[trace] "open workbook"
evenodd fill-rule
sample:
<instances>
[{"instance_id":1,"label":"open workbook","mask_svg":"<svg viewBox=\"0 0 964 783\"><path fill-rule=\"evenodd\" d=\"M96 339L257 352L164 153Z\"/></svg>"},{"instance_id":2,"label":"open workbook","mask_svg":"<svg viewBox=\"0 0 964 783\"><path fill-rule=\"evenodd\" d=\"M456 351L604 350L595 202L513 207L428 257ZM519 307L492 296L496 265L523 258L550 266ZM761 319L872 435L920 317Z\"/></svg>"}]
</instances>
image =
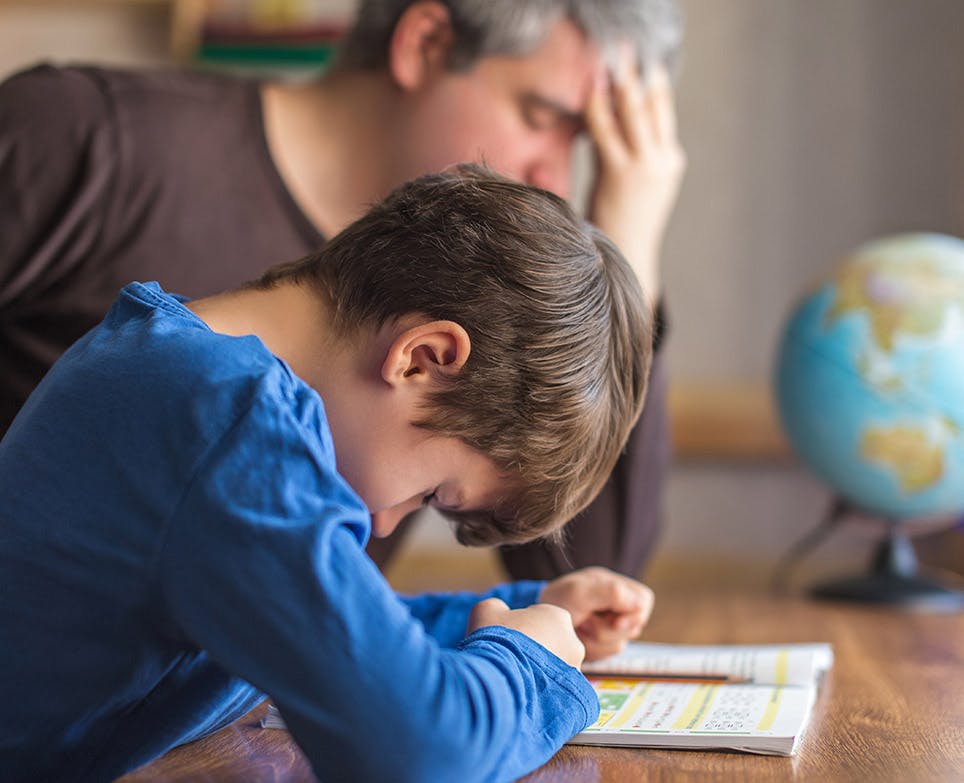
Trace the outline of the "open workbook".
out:
<instances>
[{"instance_id":1,"label":"open workbook","mask_svg":"<svg viewBox=\"0 0 964 783\"><path fill-rule=\"evenodd\" d=\"M570 740L571 744L714 750L733 750L772 755L792 755L807 725L820 680L832 664L833 656L830 644L739 645L715 646L630 643L622 654L584 665L582 669L597 692L602 713L596 723ZM284 728L284 721L272 704L261 724L266 728Z\"/></svg>"},{"instance_id":2,"label":"open workbook","mask_svg":"<svg viewBox=\"0 0 964 783\"><path fill-rule=\"evenodd\" d=\"M582 666L597 693L602 711L596 723L570 740L571 744L647 747L673 749L732 750L771 755L792 755L808 724L820 679L833 663L830 644L743 645L715 646L630 643L624 653Z\"/></svg>"}]
</instances>

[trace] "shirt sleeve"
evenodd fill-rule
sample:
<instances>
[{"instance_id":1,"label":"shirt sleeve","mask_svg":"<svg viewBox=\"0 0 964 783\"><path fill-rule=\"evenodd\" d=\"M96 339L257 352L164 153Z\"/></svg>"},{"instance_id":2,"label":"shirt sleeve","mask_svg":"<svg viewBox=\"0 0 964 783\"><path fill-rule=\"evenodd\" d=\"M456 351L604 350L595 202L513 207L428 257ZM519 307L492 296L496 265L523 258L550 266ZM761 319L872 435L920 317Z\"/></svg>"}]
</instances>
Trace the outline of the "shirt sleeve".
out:
<instances>
[{"instance_id":1,"label":"shirt sleeve","mask_svg":"<svg viewBox=\"0 0 964 783\"><path fill-rule=\"evenodd\" d=\"M0 85L0 211L0 313L14 303L37 298L85 260L97 242L106 214L113 174L119 156L114 132L105 120L110 111L106 97L88 73L75 69L59 69L44 65L16 74Z\"/></svg>"},{"instance_id":2,"label":"shirt sleeve","mask_svg":"<svg viewBox=\"0 0 964 783\"><path fill-rule=\"evenodd\" d=\"M309 438L299 436L300 423L266 410L248 412L203 458L192 482L171 519L158 558L157 578L167 611L188 642L207 651L222 667L270 695L321 779L371 781L509 781L544 763L566 740L592 722L599 711L594 692L580 673L525 635L499 626L481 629L450 649L443 648L395 595L362 549L368 532L365 508L332 467L332 459Z\"/></svg>"},{"instance_id":3,"label":"shirt sleeve","mask_svg":"<svg viewBox=\"0 0 964 783\"><path fill-rule=\"evenodd\" d=\"M546 583L542 581L517 581L496 586L481 594L468 592L446 593L430 593L400 597L412 615L422 623L428 633L443 647L455 647L466 635L469 614L476 603L487 598L499 598L512 609L524 608L537 602L542 589Z\"/></svg>"}]
</instances>

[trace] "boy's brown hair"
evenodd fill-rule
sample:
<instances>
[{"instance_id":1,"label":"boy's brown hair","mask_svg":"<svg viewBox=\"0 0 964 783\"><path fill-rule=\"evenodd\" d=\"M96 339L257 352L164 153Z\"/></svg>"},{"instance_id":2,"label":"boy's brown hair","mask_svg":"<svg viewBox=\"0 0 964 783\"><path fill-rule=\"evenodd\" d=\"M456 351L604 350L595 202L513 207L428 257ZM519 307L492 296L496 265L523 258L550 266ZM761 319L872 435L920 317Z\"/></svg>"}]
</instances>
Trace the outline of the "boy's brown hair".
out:
<instances>
[{"instance_id":1,"label":"boy's brown hair","mask_svg":"<svg viewBox=\"0 0 964 783\"><path fill-rule=\"evenodd\" d=\"M427 175L401 186L312 256L270 270L256 285L267 288L283 280L314 283L333 303L335 327L346 338L361 328L375 329L412 312L462 325L472 341L466 365L429 399L423 419L413 423L444 436L455 436L490 458L506 477L506 495L492 514L450 513L460 542L470 544L519 543L553 533L586 506L602 488L641 409L651 360L652 320L636 278L617 248L598 230L578 218L565 201L548 192L513 182L475 165L463 165L444 173Z\"/></svg>"}]
</instances>

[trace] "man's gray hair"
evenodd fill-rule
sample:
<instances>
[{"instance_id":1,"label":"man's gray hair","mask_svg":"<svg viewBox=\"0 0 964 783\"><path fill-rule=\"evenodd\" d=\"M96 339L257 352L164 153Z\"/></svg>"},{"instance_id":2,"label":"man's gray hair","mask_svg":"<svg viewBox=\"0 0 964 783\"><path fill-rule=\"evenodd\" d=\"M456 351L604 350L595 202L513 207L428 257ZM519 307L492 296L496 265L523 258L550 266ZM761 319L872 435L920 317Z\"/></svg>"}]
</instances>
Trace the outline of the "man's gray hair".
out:
<instances>
[{"instance_id":1,"label":"man's gray hair","mask_svg":"<svg viewBox=\"0 0 964 783\"><path fill-rule=\"evenodd\" d=\"M651 63L662 63L672 72L676 67L682 36L682 16L676 0L438 0L448 9L455 37L448 65L455 70L467 70L480 58L495 55L525 55L537 48L555 23L567 17L601 48L607 58L614 64L616 48L622 41L630 41L635 47L639 63L644 72ZM392 33L401 15L416 0L360 0L354 25L349 30L340 49L338 65L347 69L372 69L385 67Z\"/></svg>"}]
</instances>

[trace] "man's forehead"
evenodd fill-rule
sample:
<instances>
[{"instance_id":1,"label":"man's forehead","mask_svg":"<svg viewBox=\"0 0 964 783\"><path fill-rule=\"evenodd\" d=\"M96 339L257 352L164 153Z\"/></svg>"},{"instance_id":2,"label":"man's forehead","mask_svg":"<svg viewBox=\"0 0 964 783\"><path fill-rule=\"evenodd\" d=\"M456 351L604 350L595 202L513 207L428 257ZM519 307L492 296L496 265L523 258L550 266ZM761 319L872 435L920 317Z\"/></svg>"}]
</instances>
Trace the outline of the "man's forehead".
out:
<instances>
[{"instance_id":1,"label":"man's forehead","mask_svg":"<svg viewBox=\"0 0 964 783\"><path fill-rule=\"evenodd\" d=\"M563 19L553 25L543 41L532 51L525 55L488 58L502 71L505 78L513 83L519 92L537 98L542 102L565 113L580 114L584 108L597 73L602 66L603 59L600 47L588 38L577 26L567 19Z\"/></svg>"},{"instance_id":2,"label":"man's forehead","mask_svg":"<svg viewBox=\"0 0 964 783\"><path fill-rule=\"evenodd\" d=\"M529 107L549 111L558 116L559 119L570 122L582 122L585 102L575 95L563 96L558 99L538 91L523 91L520 96L523 102L529 105Z\"/></svg>"}]
</instances>

